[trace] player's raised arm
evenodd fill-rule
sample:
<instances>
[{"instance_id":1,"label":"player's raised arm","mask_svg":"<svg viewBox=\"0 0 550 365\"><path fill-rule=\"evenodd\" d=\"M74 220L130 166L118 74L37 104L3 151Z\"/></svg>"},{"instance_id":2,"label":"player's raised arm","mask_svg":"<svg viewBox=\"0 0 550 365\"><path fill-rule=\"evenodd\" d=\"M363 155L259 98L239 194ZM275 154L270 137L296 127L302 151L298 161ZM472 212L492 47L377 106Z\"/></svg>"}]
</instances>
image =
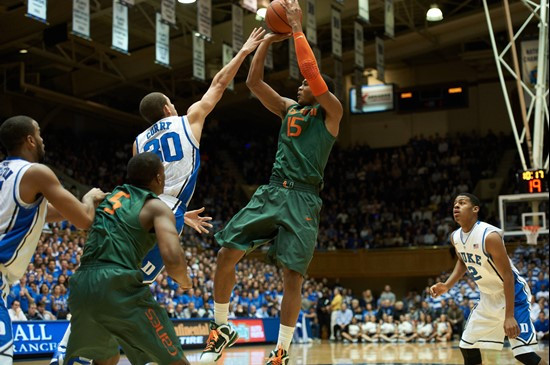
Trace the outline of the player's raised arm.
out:
<instances>
[{"instance_id":1,"label":"player's raised arm","mask_svg":"<svg viewBox=\"0 0 550 365\"><path fill-rule=\"evenodd\" d=\"M501 237L498 233L492 232L485 238L485 249L493 261L500 276L503 281L504 293L506 306L505 311L505 317L504 326L505 334L510 338L516 338L520 333L519 325L517 323L514 317L514 308L515 292L514 277L507 252Z\"/></svg>"},{"instance_id":2,"label":"player's raised arm","mask_svg":"<svg viewBox=\"0 0 550 365\"><path fill-rule=\"evenodd\" d=\"M291 105L296 104L296 101L281 96L274 90L263 80L264 74L264 65L269 46L273 43L289 38L291 34L280 34L270 33L264 37L264 41L258 48L253 58L252 62L246 82L248 87L256 96L265 107L273 113L282 118L286 115L287 110Z\"/></svg>"},{"instance_id":3,"label":"player's raised arm","mask_svg":"<svg viewBox=\"0 0 550 365\"><path fill-rule=\"evenodd\" d=\"M283 0L281 3L285 9L288 21L291 26L295 43L296 54L300 70L302 74L307 81L310 88L317 101L321 104L326 113L326 118L325 123L329 132L335 136L338 134L340 121L343 115L343 109L342 105L336 96L329 91L328 87L320 73L314 54L303 32L301 23L302 13L300 6L297 0Z\"/></svg>"},{"instance_id":4,"label":"player's raised arm","mask_svg":"<svg viewBox=\"0 0 550 365\"><path fill-rule=\"evenodd\" d=\"M87 229L91 226L95 215L95 209L98 203L107 195L98 189L92 189L83 197L82 202L78 201L72 194L63 187L51 169L44 165L36 164L29 168L22 179L20 189L20 194L23 201L34 201L37 195L43 195L48 201L54 209L47 216L47 221L58 221L60 215L69 220L78 228Z\"/></svg>"},{"instance_id":5,"label":"player's raised arm","mask_svg":"<svg viewBox=\"0 0 550 365\"><path fill-rule=\"evenodd\" d=\"M187 116L194 134L199 141L206 116L210 113L221 98L225 90L236 74L241 65L248 55L253 52L262 41L265 31L261 28L254 28L248 39L243 45L241 49L228 64L223 67L214 77L209 88L200 100L190 106L187 112Z\"/></svg>"}]
</instances>

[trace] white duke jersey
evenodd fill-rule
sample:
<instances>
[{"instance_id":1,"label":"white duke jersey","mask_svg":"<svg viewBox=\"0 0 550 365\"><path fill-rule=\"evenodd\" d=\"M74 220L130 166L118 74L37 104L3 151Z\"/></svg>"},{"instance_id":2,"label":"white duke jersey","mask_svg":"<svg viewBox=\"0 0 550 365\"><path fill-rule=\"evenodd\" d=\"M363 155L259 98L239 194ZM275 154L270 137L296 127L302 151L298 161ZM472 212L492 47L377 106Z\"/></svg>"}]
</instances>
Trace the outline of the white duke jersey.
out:
<instances>
[{"instance_id":1,"label":"white duke jersey","mask_svg":"<svg viewBox=\"0 0 550 365\"><path fill-rule=\"evenodd\" d=\"M457 251L479 289L481 293L493 295L504 293L503 279L491 257L487 252L485 248L485 242L486 238L490 233L496 232L501 238L503 234L502 230L485 222L478 221L469 233L464 233L461 228L453 232L451 237L454 245ZM516 301L524 298L518 298L518 296L526 296L525 292L526 283L510 260L510 264L514 275L515 285Z\"/></svg>"},{"instance_id":2,"label":"white duke jersey","mask_svg":"<svg viewBox=\"0 0 550 365\"><path fill-rule=\"evenodd\" d=\"M44 225L47 209L47 200L41 196L35 203L29 204L22 201L19 194L19 184L24 174L33 164L25 160L17 158L8 158L0 163L0 270L6 277L10 284L19 279L23 276L34 253Z\"/></svg>"},{"instance_id":3,"label":"white duke jersey","mask_svg":"<svg viewBox=\"0 0 550 365\"><path fill-rule=\"evenodd\" d=\"M167 201L172 209L183 203L186 209L195 190L195 188L200 162L199 144L196 140L191 130L190 125L186 116L175 116L162 119L140 134L136 139L136 145L137 153L152 152L158 155L162 160L164 165L166 178L164 192L161 197L165 201Z\"/></svg>"}]
</instances>

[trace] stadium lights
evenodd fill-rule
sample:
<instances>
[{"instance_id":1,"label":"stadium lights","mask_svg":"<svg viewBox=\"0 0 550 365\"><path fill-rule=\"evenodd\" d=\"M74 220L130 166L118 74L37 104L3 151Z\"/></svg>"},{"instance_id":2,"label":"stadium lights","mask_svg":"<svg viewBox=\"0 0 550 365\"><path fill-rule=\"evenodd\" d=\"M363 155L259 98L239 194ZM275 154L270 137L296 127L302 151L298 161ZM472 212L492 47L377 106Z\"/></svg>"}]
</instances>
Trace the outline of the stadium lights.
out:
<instances>
[{"instance_id":1,"label":"stadium lights","mask_svg":"<svg viewBox=\"0 0 550 365\"><path fill-rule=\"evenodd\" d=\"M449 88L448 91L449 94L453 94L462 93L462 87L452 87L454 88Z\"/></svg>"},{"instance_id":2,"label":"stadium lights","mask_svg":"<svg viewBox=\"0 0 550 365\"><path fill-rule=\"evenodd\" d=\"M20 49L19 52L20 54L24 54L28 53L28 50L26 49Z\"/></svg>"},{"instance_id":3,"label":"stadium lights","mask_svg":"<svg viewBox=\"0 0 550 365\"><path fill-rule=\"evenodd\" d=\"M412 92L404 92L400 94L400 98L403 99L412 98Z\"/></svg>"},{"instance_id":4,"label":"stadium lights","mask_svg":"<svg viewBox=\"0 0 550 365\"><path fill-rule=\"evenodd\" d=\"M186 4L190 4L196 2L196 0L178 0L179 3Z\"/></svg>"},{"instance_id":5,"label":"stadium lights","mask_svg":"<svg viewBox=\"0 0 550 365\"><path fill-rule=\"evenodd\" d=\"M443 19L443 14L441 10L438 6L437 4L432 4L426 14L426 20L429 21L433 22L440 21Z\"/></svg>"}]
</instances>

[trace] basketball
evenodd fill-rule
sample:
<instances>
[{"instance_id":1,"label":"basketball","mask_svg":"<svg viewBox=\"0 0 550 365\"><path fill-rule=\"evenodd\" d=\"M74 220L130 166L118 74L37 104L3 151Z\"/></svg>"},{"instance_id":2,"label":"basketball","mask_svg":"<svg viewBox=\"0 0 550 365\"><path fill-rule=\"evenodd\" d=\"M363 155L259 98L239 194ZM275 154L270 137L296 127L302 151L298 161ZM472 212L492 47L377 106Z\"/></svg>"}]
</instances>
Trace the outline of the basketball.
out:
<instances>
[{"instance_id":1,"label":"basketball","mask_svg":"<svg viewBox=\"0 0 550 365\"><path fill-rule=\"evenodd\" d=\"M279 0L273 0L270 4L267 10L265 20L268 27L272 32L277 33L288 33L292 32L292 29L288 22L286 15L285 9L281 4Z\"/></svg>"}]
</instances>

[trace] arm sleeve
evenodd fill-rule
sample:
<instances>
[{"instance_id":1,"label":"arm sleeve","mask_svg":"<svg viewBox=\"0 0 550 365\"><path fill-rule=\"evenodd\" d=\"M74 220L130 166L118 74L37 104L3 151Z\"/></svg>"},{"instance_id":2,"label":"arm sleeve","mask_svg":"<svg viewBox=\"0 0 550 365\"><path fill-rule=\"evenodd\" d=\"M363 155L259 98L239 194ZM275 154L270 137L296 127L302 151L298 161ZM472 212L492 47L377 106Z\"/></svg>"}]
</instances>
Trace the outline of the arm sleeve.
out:
<instances>
[{"instance_id":1,"label":"arm sleeve","mask_svg":"<svg viewBox=\"0 0 550 365\"><path fill-rule=\"evenodd\" d=\"M295 44L295 48L299 67L302 74L307 81L315 97L321 95L328 91L328 87L323 79L321 75L313 52L303 32L297 32L293 34Z\"/></svg>"}]
</instances>

